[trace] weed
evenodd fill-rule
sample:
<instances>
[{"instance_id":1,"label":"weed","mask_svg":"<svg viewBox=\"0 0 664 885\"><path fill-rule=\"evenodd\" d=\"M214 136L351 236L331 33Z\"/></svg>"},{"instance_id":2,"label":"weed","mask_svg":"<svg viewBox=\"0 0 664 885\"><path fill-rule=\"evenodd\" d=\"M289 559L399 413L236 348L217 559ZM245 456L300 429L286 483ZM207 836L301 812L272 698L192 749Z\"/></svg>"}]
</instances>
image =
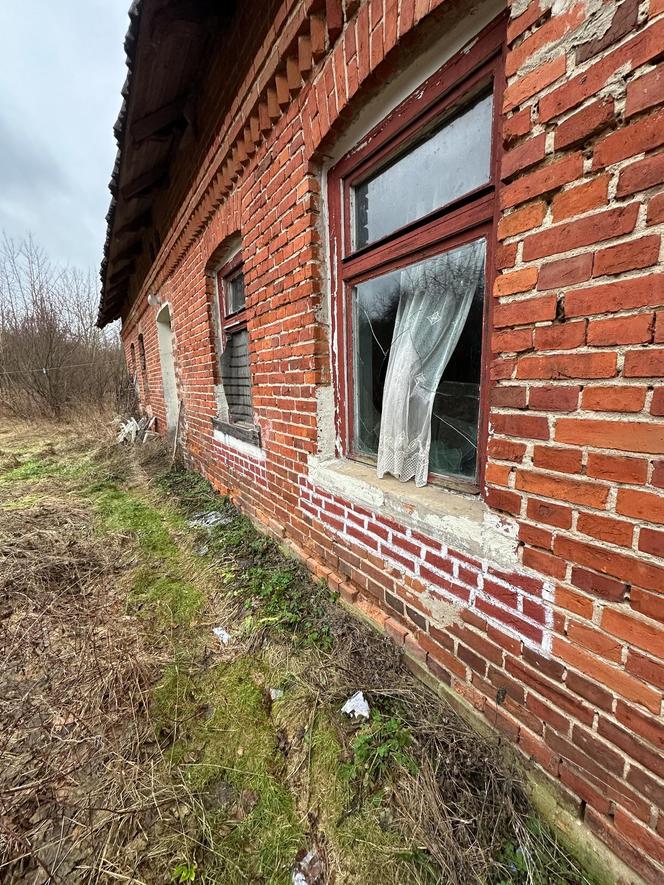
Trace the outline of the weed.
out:
<instances>
[{"instance_id":1,"label":"weed","mask_svg":"<svg viewBox=\"0 0 664 885\"><path fill-rule=\"evenodd\" d=\"M197 866L196 862L184 860L175 865L171 874L172 882L181 883L194 882L196 878Z\"/></svg>"},{"instance_id":2,"label":"weed","mask_svg":"<svg viewBox=\"0 0 664 885\"><path fill-rule=\"evenodd\" d=\"M360 792L364 794L373 790L384 781L387 776L396 769L403 768L412 773L416 773L417 767L412 751L413 740L410 732L401 719L396 716L387 716L378 710L372 712L370 722L362 727L351 743L353 759L346 767L347 776Z\"/></svg>"}]
</instances>

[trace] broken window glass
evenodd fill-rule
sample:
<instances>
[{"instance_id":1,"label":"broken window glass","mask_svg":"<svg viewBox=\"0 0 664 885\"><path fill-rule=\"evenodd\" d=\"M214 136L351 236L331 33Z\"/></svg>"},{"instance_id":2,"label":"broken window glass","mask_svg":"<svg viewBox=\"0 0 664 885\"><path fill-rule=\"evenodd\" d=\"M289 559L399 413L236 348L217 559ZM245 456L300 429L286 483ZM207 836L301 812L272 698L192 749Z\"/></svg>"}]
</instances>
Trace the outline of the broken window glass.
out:
<instances>
[{"instance_id":1,"label":"broken window glass","mask_svg":"<svg viewBox=\"0 0 664 885\"><path fill-rule=\"evenodd\" d=\"M436 130L426 134L414 145L410 144L406 152L376 174L354 188L355 248L361 248L449 203L488 182L490 178L490 166L492 119L492 94L483 96Z\"/></svg>"},{"instance_id":2,"label":"broken window glass","mask_svg":"<svg viewBox=\"0 0 664 885\"><path fill-rule=\"evenodd\" d=\"M388 472L404 481L414 478L417 485L426 485L428 472L474 478L476 470L484 290L485 239L481 239L358 284L353 291L354 386L354 446L357 453L376 458L379 477Z\"/></svg>"}]
</instances>

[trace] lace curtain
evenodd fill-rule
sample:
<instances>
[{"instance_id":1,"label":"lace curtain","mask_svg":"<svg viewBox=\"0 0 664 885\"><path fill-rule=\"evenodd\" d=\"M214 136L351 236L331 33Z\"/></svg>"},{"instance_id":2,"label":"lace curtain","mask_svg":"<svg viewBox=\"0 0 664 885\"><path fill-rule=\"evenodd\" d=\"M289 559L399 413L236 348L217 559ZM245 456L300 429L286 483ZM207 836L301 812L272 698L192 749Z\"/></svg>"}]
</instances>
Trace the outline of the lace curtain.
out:
<instances>
[{"instance_id":1,"label":"lace curtain","mask_svg":"<svg viewBox=\"0 0 664 885\"><path fill-rule=\"evenodd\" d=\"M379 478L389 472L404 483L414 477L416 486L426 486L429 469L429 453L431 441L431 418L435 394L442 375L462 333L481 274L484 261L484 241L477 241L405 269L401 272L401 290L384 387L377 468Z\"/></svg>"}]
</instances>

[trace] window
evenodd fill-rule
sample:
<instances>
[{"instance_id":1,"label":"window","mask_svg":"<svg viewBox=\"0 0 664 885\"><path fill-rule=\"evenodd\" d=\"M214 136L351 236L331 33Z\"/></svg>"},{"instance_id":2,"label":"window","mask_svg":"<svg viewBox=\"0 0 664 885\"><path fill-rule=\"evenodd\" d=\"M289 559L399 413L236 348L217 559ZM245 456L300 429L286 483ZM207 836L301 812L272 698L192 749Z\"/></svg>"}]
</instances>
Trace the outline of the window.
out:
<instances>
[{"instance_id":1,"label":"window","mask_svg":"<svg viewBox=\"0 0 664 885\"><path fill-rule=\"evenodd\" d=\"M220 362L221 378L225 402L226 420L214 422L222 429L253 442L258 442L258 428L254 427L249 362L249 337L247 327L246 297L241 257L239 253L235 258L223 266L217 275L217 284L222 352Z\"/></svg>"},{"instance_id":2,"label":"window","mask_svg":"<svg viewBox=\"0 0 664 885\"><path fill-rule=\"evenodd\" d=\"M335 273L335 318L338 360L340 434L347 456L375 463L379 477L388 474L423 487L429 480L476 488L481 478L486 411L483 390L485 340L488 326L485 271L492 242L496 173L496 116L502 100L498 61L505 25L502 17L484 30L470 51L460 53L395 110L329 173L332 254L338 257Z\"/></svg>"},{"instance_id":3,"label":"window","mask_svg":"<svg viewBox=\"0 0 664 885\"><path fill-rule=\"evenodd\" d=\"M139 358L144 394L147 394L149 389L147 374L146 354L143 334L138 334L138 344Z\"/></svg>"},{"instance_id":4,"label":"window","mask_svg":"<svg viewBox=\"0 0 664 885\"><path fill-rule=\"evenodd\" d=\"M130 346L130 359L131 383L135 388L138 393L138 379L136 361L136 355L135 344L132 342Z\"/></svg>"}]
</instances>

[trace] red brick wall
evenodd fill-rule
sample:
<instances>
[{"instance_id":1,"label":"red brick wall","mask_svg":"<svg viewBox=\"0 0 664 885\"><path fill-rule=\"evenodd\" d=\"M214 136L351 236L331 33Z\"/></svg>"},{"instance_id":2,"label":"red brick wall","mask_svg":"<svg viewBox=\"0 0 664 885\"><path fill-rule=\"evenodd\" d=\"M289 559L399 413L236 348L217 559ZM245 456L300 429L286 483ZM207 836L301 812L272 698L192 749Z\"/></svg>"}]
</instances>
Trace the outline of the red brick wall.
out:
<instances>
[{"instance_id":1,"label":"red brick wall","mask_svg":"<svg viewBox=\"0 0 664 885\"><path fill-rule=\"evenodd\" d=\"M468 553L439 533L427 533L317 486L307 462L318 451L317 390L332 383L332 362L325 313L327 268L321 194L321 160L350 120L413 55L444 35L448 17L464 11L450 0L380 0L293 4L270 39L275 48L243 86L220 133L123 326L126 348L144 333L149 373L151 410L164 422L154 311L146 302L148 290L171 302L179 389L184 404L186 445L192 463L257 519L308 558L311 567L383 625L418 661L465 698L559 786L594 833L650 883L664 881L664 726L661 719L664 673L664 296L661 237L664 218L664 2L514 0L506 37L503 158L492 339L490 440L484 497L487 511L519 534L511 568ZM238 232L242 235L249 308L254 406L265 449L255 457L213 439L215 345L210 320L209 260L221 243Z\"/></svg>"}]
</instances>

